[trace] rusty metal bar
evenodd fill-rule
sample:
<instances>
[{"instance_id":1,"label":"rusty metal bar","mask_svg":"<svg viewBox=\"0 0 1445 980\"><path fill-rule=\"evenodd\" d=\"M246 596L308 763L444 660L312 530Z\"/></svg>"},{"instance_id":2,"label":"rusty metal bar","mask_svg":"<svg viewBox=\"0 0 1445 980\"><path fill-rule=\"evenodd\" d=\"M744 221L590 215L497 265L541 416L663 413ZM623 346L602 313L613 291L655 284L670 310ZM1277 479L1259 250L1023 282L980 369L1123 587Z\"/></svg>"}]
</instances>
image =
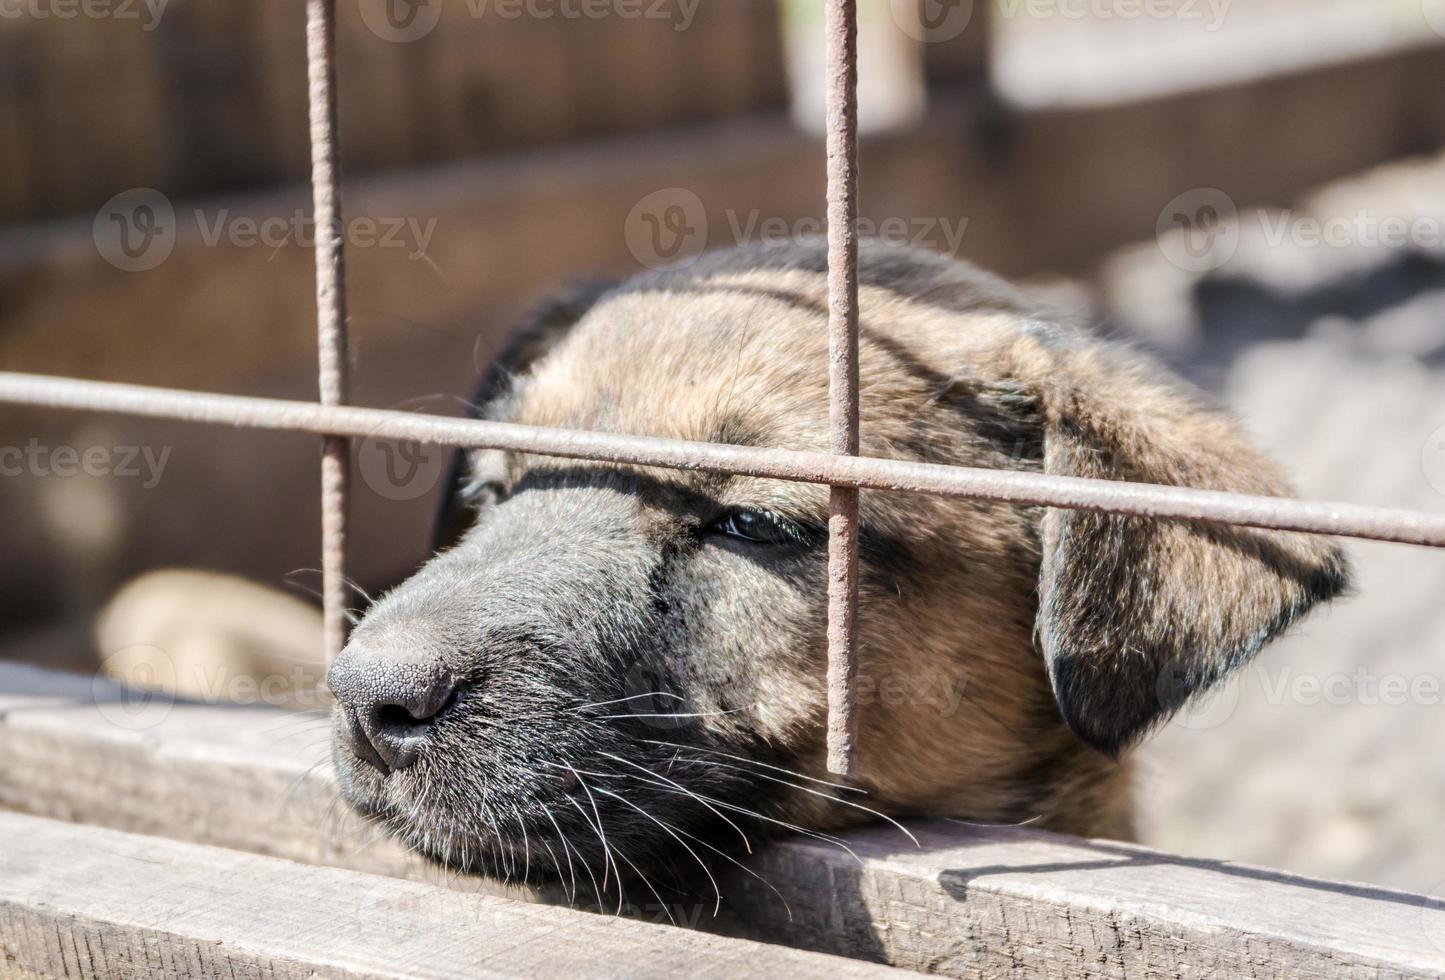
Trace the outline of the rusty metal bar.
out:
<instances>
[{"instance_id":1,"label":"rusty metal bar","mask_svg":"<svg viewBox=\"0 0 1445 980\"><path fill-rule=\"evenodd\" d=\"M0 402L50 408L107 412L276 431L529 452L540 455L690 471L716 472L807 483L978 499L1011 504L1049 506L1150 517L1194 520L1445 548L1445 514L1143 484L775 449L758 448L439 417L394 411L195 392L0 371Z\"/></svg>"},{"instance_id":2,"label":"rusty metal bar","mask_svg":"<svg viewBox=\"0 0 1445 980\"><path fill-rule=\"evenodd\" d=\"M857 0L828 0L825 17L827 78L826 138L828 243L830 450L836 457L857 456L860 446L859 424L858 189L857 102ZM854 769L856 751L858 654L856 628L859 549L859 489L834 485L829 493L827 766L831 773L850 776Z\"/></svg>"},{"instance_id":3,"label":"rusty metal bar","mask_svg":"<svg viewBox=\"0 0 1445 980\"><path fill-rule=\"evenodd\" d=\"M348 398L347 321L343 233L341 207L335 67L335 0L306 0L308 90L314 212L320 404L331 406L344 404ZM322 582L325 656L329 662L338 655L346 639L346 608L345 563L349 485L349 442L342 436L331 434L323 439L321 467Z\"/></svg>"}]
</instances>

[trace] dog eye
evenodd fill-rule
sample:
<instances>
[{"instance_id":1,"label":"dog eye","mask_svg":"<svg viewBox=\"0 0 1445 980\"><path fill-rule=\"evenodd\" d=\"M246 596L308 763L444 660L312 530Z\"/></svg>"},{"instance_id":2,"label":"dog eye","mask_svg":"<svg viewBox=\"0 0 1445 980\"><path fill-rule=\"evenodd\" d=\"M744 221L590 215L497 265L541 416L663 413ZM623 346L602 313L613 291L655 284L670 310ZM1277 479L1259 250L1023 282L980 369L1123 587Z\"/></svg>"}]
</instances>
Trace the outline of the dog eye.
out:
<instances>
[{"instance_id":1,"label":"dog eye","mask_svg":"<svg viewBox=\"0 0 1445 980\"><path fill-rule=\"evenodd\" d=\"M461 495L464 501L474 508L482 508L492 506L502 501L507 495L507 485L500 481L487 480L489 481L475 481L464 488Z\"/></svg>"},{"instance_id":2,"label":"dog eye","mask_svg":"<svg viewBox=\"0 0 1445 980\"><path fill-rule=\"evenodd\" d=\"M729 513L712 524L708 531L748 542L766 544L802 543L805 538L803 531L794 523L774 513L759 510L741 509Z\"/></svg>"}]
</instances>

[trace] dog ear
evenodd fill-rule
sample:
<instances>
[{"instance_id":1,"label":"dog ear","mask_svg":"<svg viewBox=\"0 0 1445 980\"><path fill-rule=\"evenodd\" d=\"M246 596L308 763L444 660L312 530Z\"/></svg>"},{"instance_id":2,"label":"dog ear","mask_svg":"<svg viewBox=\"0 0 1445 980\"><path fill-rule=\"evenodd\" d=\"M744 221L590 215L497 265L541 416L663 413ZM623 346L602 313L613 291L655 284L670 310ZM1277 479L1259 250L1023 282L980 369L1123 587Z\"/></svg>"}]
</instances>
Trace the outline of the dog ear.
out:
<instances>
[{"instance_id":1,"label":"dog ear","mask_svg":"<svg viewBox=\"0 0 1445 980\"><path fill-rule=\"evenodd\" d=\"M493 361L484 375L470 404L468 418L481 418L487 407L507 393L514 378L523 374L559 342L597 301L617 286L613 281L589 280L572 284L543 299L533 307L514 331L507 345ZM466 506L463 490L474 480L474 453L459 449L454 453L433 530L432 545L434 551L448 549L466 532L473 519L472 510Z\"/></svg>"},{"instance_id":2,"label":"dog ear","mask_svg":"<svg viewBox=\"0 0 1445 980\"><path fill-rule=\"evenodd\" d=\"M1067 723L1083 742L1114 755L1166 719L1194 695L1218 683L1314 605L1339 595L1347 586L1347 564L1342 551L1326 538L1222 525L1049 508L1043 514L1037 634L1057 702ZM1125 350L1061 330L1035 332L1015 346L1013 368L1036 395L1043 436L1043 469L1052 474L1282 496L1291 491L1269 461L1250 445L1234 420L1156 365Z\"/></svg>"}]
</instances>

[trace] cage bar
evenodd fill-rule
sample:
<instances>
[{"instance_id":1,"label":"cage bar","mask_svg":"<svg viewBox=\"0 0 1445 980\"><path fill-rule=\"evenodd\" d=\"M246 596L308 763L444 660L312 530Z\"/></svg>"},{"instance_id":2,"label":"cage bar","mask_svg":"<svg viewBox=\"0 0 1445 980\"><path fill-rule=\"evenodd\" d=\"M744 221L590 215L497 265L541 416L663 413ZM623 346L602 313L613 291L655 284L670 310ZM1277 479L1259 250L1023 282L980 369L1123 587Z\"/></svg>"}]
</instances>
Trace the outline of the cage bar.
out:
<instances>
[{"instance_id":1,"label":"cage bar","mask_svg":"<svg viewBox=\"0 0 1445 980\"><path fill-rule=\"evenodd\" d=\"M835 457L857 456L860 448L859 402L858 215L857 76L857 0L828 0L825 19L827 87L826 144L827 166L830 446ZM854 487L835 485L830 488L828 567L827 765L831 773L852 775L856 756L858 658L856 625L859 547L859 490Z\"/></svg>"},{"instance_id":2,"label":"cage bar","mask_svg":"<svg viewBox=\"0 0 1445 980\"><path fill-rule=\"evenodd\" d=\"M332 406L346 404L348 387L347 316L335 74L335 0L306 0L306 21L309 117L312 160L312 185L316 231L315 251L320 405ZM323 438L321 469L322 589L324 628L324 652L327 662L334 660L344 644L346 633L346 602L345 567L350 454L349 442L339 435L328 435Z\"/></svg>"},{"instance_id":3,"label":"cage bar","mask_svg":"<svg viewBox=\"0 0 1445 980\"><path fill-rule=\"evenodd\" d=\"M975 499L1018 505L1049 506L1156 518L1198 521L1445 548L1445 514L1335 502L1320 502L1171 486L925 463L862 456L840 457L828 453L752 447L434 416L397 411L208 393L0 371L0 402L56 409L83 410L345 438L375 438L434 445L494 449L615 464L740 475L802 483Z\"/></svg>"}]
</instances>

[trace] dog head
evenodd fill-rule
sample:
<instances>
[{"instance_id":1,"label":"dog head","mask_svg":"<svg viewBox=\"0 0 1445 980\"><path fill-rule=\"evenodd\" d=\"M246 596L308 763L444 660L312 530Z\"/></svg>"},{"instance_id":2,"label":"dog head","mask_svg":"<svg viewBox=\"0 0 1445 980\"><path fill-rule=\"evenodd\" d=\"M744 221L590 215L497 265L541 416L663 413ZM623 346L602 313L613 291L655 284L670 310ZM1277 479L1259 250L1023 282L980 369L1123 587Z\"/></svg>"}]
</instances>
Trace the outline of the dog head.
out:
<instances>
[{"instance_id":1,"label":"dog head","mask_svg":"<svg viewBox=\"0 0 1445 980\"><path fill-rule=\"evenodd\" d=\"M1342 554L1320 539L1230 527L865 490L861 496L859 767L853 786L837 787L824 772L827 488L769 480L481 451L469 453L448 543L432 561L370 610L330 674L339 705L334 753L347 799L415 847L451 865L503 877L607 879L688 862L710 864L786 827L817 833L884 815L947 814L987 821L1037 820L1056 829L1119 834L1124 822L1119 754L1195 694L1217 683L1312 605L1338 594L1346 580ZM861 266L862 453L869 456L1269 494L1286 492L1270 464L1245 442L1233 421L1151 363L1075 329L1038 318L1010 288L970 268L926 253L864 243ZM821 242L711 255L690 268L582 291L544 312L484 385L483 416L527 424L810 451L828 446L826 252Z\"/></svg>"}]
</instances>

